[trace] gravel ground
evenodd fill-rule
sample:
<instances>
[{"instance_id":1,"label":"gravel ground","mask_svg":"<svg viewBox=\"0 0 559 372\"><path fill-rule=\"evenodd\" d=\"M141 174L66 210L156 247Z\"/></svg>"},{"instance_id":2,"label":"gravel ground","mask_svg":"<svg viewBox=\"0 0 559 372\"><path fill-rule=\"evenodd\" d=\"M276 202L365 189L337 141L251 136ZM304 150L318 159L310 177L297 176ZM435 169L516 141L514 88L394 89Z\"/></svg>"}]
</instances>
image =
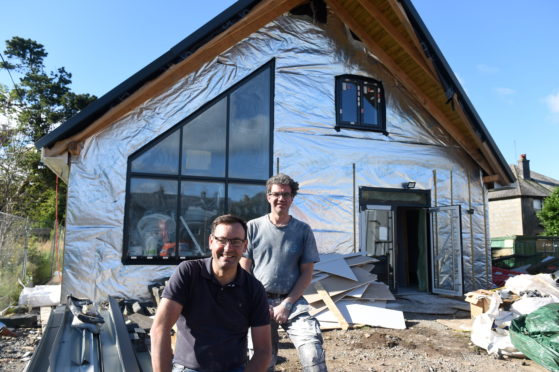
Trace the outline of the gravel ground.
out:
<instances>
[{"instance_id":1,"label":"gravel ground","mask_svg":"<svg viewBox=\"0 0 559 372\"><path fill-rule=\"evenodd\" d=\"M509 371L538 372L547 370L529 359L498 359L487 354L485 350L476 347L470 343L470 333L453 330L437 322L434 317L415 314L406 314L407 330L398 330L366 327L345 331L337 330L323 331L328 369L337 372L372 371L401 372L405 371L422 372L454 371L465 372ZM284 333L280 345L280 363L275 367L279 371L296 371L300 370L296 351Z\"/></svg>"},{"instance_id":2,"label":"gravel ground","mask_svg":"<svg viewBox=\"0 0 559 372\"><path fill-rule=\"evenodd\" d=\"M34 351L41 339L41 333L40 328L21 328L13 330L16 336L0 336L0 371L21 372L31 359Z\"/></svg>"},{"instance_id":3,"label":"gravel ground","mask_svg":"<svg viewBox=\"0 0 559 372\"><path fill-rule=\"evenodd\" d=\"M408 328L404 330L365 327L343 331L339 330L323 331L329 370L337 372L372 371L400 372L409 371L418 372L467 371L506 371L541 372L547 370L529 359L497 359L471 344L470 333L455 331L435 321L435 317L413 314L406 314ZM14 330L18 337L0 336L0 371L20 372L29 361L41 337L39 328L22 328ZM280 345L278 371L300 371L296 351L284 333Z\"/></svg>"}]
</instances>

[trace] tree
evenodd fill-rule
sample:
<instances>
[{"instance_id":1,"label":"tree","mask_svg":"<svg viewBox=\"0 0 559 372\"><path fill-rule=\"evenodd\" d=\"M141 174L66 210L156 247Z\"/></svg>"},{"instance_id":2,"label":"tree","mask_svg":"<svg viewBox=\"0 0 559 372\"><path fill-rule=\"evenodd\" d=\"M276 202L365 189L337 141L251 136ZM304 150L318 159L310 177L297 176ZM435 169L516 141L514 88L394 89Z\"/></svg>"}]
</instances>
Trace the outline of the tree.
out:
<instances>
[{"instance_id":1,"label":"tree","mask_svg":"<svg viewBox=\"0 0 559 372\"><path fill-rule=\"evenodd\" d=\"M70 88L72 75L62 67L47 73L45 68L44 61L48 54L43 45L35 41L18 37L14 37L7 41L0 67L8 70L16 79L13 89L0 86L0 117L8 118L6 123L0 123L0 211L29 217L33 220L51 224L55 217L55 189L56 176L40 164L40 154L32 144L97 98L88 94L75 94ZM60 202L65 203L65 185L60 183ZM62 215L65 209L63 204L59 210Z\"/></svg>"},{"instance_id":2,"label":"tree","mask_svg":"<svg viewBox=\"0 0 559 372\"><path fill-rule=\"evenodd\" d=\"M543 205L542 209L538 212L537 216L540 222L544 227L544 234L548 236L559 236L559 187L555 188L551 195L544 199Z\"/></svg>"}]
</instances>

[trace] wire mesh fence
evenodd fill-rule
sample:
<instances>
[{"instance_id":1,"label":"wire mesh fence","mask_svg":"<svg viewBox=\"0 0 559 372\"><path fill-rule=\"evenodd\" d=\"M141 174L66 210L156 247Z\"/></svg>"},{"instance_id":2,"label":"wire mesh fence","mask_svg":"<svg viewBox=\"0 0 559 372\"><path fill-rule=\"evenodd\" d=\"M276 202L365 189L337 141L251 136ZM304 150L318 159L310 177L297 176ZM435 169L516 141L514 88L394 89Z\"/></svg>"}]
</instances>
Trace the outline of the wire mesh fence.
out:
<instances>
[{"instance_id":1,"label":"wire mesh fence","mask_svg":"<svg viewBox=\"0 0 559 372\"><path fill-rule=\"evenodd\" d=\"M11 303L21 287L19 283L25 283L27 274L27 258L30 229L28 219L13 215L0 212L0 310Z\"/></svg>"},{"instance_id":2,"label":"wire mesh fence","mask_svg":"<svg viewBox=\"0 0 559 372\"><path fill-rule=\"evenodd\" d=\"M63 259L63 244L65 232L64 227L56 224L51 228L41 228L35 227L44 224L34 223L26 218L0 212L0 310L4 309L17 301L23 286L29 286L45 284L55 284L60 283Z\"/></svg>"}]
</instances>

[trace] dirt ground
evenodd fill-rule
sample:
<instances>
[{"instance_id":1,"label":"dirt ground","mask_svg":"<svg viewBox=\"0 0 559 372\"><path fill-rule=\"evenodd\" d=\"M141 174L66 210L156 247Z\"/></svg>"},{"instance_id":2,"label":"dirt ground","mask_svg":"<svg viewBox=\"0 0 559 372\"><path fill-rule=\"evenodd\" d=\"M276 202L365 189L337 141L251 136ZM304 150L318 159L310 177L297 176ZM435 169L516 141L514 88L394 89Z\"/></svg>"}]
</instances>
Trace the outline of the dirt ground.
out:
<instances>
[{"instance_id":1,"label":"dirt ground","mask_svg":"<svg viewBox=\"0 0 559 372\"><path fill-rule=\"evenodd\" d=\"M328 367L330 372L359 371L396 371L401 372L408 371L419 372L474 371L478 372L497 371L541 372L547 370L533 361L526 359L498 359L487 354L485 350L473 346L470 341L470 333L453 330L436 321L438 317L421 314L406 314L407 329L399 330L365 327L346 331L332 330L323 332ZM40 339L40 329L16 329L17 337L0 336L0 371L20 372L25 367ZM279 362L276 371L300 371L297 353L284 333L280 345Z\"/></svg>"},{"instance_id":2,"label":"dirt ground","mask_svg":"<svg viewBox=\"0 0 559 372\"><path fill-rule=\"evenodd\" d=\"M470 333L450 329L436 321L438 317L422 314L406 314L407 329L400 330L366 327L344 331L340 330L323 331L328 370L337 372L374 371L398 372L409 371L417 372L468 371L484 372L491 371L510 371L539 372L547 370L530 359L501 359L488 355L486 351L477 347L470 342ZM278 371L299 371L300 367L296 351L284 333L280 343Z\"/></svg>"}]
</instances>

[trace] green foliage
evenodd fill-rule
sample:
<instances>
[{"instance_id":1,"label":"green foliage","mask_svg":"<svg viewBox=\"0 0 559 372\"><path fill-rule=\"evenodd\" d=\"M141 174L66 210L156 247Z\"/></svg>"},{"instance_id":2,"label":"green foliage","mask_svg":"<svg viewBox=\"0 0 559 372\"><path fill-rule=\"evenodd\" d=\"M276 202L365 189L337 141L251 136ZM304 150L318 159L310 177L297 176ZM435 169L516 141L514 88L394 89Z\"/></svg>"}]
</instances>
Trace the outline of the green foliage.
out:
<instances>
[{"instance_id":1,"label":"green foliage","mask_svg":"<svg viewBox=\"0 0 559 372\"><path fill-rule=\"evenodd\" d=\"M538 212L537 216L540 222L544 227L544 234L548 236L559 236L559 188L556 188L550 196L544 199L543 206L540 212Z\"/></svg>"},{"instance_id":2,"label":"green foliage","mask_svg":"<svg viewBox=\"0 0 559 372\"><path fill-rule=\"evenodd\" d=\"M40 285L44 284L50 280L51 276L51 262L50 251L45 251L40 249L40 243L34 239L28 250L28 264L27 269L28 281L34 285Z\"/></svg>"},{"instance_id":3,"label":"green foliage","mask_svg":"<svg viewBox=\"0 0 559 372\"><path fill-rule=\"evenodd\" d=\"M4 309L10 305L17 304L22 288L17 282L17 273L12 272L2 271L0 274L0 310Z\"/></svg>"},{"instance_id":4,"label":"green foliage","mask_svg":"<svg viewBox=\"0 0 559 372\"><path fill-rule=\"evenodd\" d=\"M11 90L0 85L0 114L9 118L9 125L0 126L0 211L29 217L33 220L40 221L45 225L51 226L55 218L54 192L56 181L55 174L40 165L40 154L32 144L97 98L88 94L77 94L71 91L70 87L72 75L62 67L50 72L45 71L44 61L48 54L39 42L19 37L14 37L6 42L5 61L0 63L0 68L9 69L18 82ZM63 221L66 186L60 183L59 188L59 220Z\"/></svg>"}]
</instances>

